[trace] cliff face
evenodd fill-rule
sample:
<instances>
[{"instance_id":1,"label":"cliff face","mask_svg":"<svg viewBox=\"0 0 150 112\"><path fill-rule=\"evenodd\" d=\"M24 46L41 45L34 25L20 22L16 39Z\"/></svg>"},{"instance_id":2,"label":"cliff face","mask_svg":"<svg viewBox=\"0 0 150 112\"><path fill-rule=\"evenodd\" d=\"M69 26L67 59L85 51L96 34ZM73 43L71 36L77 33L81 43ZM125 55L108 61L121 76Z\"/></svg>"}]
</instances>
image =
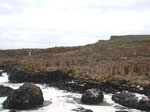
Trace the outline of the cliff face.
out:
<instances>
[{"instance_id":1,"label":"cliff face","mask_svg":"<svg viewBox=\"0 0 150 112\"><path fill-rule=\"evenodd\" d=\"M124 36L111 36L111 39L109 40L120 41L150 41L150 35L126 35Z\"/></svg>"}]
</instances>

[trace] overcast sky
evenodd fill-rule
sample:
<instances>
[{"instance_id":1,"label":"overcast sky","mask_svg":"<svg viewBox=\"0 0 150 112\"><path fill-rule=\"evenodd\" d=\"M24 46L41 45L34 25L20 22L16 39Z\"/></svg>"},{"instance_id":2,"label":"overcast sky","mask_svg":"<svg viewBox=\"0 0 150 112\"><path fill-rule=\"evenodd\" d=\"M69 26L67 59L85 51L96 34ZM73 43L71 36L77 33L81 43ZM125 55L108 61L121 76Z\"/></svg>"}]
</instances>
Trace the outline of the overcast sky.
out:
<instances>
[{"instance_id":1,"label":"overcast sky","mask_svg":"<svg viewBox=\"0 0 150 112\"><path fill-rule=\"evenodd\" d=\"M0 49L25 48L45 48L57 46L66 46L83 45L95 42L102 39L109 39L110 35L143 34L150 34L150 0L0 0Z\"/></svg>"}]
</instances>

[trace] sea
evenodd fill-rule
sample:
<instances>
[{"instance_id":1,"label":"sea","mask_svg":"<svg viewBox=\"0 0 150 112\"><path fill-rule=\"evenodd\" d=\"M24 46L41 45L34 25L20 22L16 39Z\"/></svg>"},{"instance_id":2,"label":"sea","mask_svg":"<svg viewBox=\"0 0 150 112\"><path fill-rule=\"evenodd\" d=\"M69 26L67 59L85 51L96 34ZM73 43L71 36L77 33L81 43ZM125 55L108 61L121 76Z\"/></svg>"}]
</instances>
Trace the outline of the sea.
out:
<instances>
[{"instance_id":1,"label":"sea","mask_svg":"<svg viewBox=\"0 0 150 112\"><path fill-rule=\"evenodd\" d=\"M78 93L66 92L68 91L57 89L59 88L50 87L46 84L34 84L40 87L43 93L44 101L43 105L39 106L39 107L27 110L16 110L16 112L75 112L75 109L82 108L89 109L93 111L94 112L113 112L120 111L137 112L145 112L143 111L142 111L134 109L130 109L122 106L118 104L111 100L112 94L108 94L104 93L104 99L103 103L96 105L88 105L82 104L80 100L82 96L82 94ZM1 77L0 75L0 85L8 86L14 89L18 89L24 83L11 83L9 82L7 73L3 73ZM8 109L4 109L2 105L4 101L5 101L7 97L0 97L0 112L7 112L11 111Z\"/></svg>"}]
</instances>

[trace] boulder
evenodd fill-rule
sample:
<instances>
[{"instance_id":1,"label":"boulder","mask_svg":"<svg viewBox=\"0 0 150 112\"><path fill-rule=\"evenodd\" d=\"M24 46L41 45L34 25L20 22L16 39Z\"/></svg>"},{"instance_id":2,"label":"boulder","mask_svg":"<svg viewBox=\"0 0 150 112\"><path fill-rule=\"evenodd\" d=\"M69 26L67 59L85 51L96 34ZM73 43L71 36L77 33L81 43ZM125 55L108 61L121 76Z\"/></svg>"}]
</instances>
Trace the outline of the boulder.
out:
<instances>
[{"instance_id":1,"label":"boulder","mask_svg":"<svg viewBox=\"0 0 150 112\"><path fill-rule=\"evenodd\" d=\"M15 90L9 87L6 87L2 85L0 85L0 97L8 96L10 94Z\"/></svg>"},{"instance_id":2,"label":"boulder","mask_svg":"<svg viewBox=\"0 0 150 112\"><path fill-rule=\"evenodd\" d=\"M37 86L29 83L26 83L18 89L11 93L3 103L3 107L7 109L14 109L21 110L33 108L38 106L42 104L43 104L44 98L43 99L43 94L40 88L40 87Z\"/></svg>"},{"instance_id":3,"label":"boulder","mask_svg":"<svg viewBox=\"0 0 150 112\"><path fill-rule=\"evenodd\" d=\"M82 103L87 104L98 104L102 102L104 97L103 92L101 90L97 89L89 89L84 92L86 93L83 93L81 100Z\"/></svg>"},{"instance_id":4,"label":"boulder","mask_svg":"<svg viewBox=\"0 0 150 112\"><path fill-rule=\"evenodd\" d=\"M121 105L131 108L142 110L146 111L150 110L150 99L148 97L144 97L140 98L138 97L133 93L128 92L126 91L122 91L124 92L117 93L112 96L112 100L115 101L115 102L120 104Z\"/></svg>"}]
</instances>

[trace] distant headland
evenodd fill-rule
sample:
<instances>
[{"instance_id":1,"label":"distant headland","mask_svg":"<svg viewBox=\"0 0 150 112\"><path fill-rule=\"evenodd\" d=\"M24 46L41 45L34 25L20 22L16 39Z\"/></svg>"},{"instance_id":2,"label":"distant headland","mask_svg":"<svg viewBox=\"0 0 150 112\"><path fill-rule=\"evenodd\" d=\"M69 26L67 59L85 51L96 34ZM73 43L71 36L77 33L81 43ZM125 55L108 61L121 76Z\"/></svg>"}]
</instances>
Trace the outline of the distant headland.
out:
<instances>
[{"instance_id":1,"label":"distant headland","mask_svg":"<svg viewBox=\"0 0 150 112\"><path fill-rule=\"evenodd\" d=\"M115 36L111 36L110 40L119 41L146 41L150 40L150 35L119 35L121 36L117 35L113 35Z\"/></svg>"}]
</instances>

